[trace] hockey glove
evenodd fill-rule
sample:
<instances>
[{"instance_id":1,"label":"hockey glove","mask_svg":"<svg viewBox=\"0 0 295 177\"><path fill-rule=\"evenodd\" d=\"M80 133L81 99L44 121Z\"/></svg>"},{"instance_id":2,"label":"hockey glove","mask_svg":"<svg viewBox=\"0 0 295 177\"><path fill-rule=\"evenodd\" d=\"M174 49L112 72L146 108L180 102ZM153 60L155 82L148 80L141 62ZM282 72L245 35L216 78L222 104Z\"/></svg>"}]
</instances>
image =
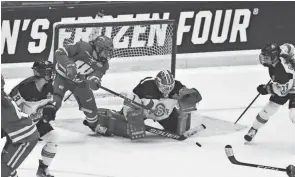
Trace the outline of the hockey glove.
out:
<instances>
[{"instance_id":1,"label":"hockey glove","mask_svg":"<svg viewBox=\"0 0 295 177\"><path fill-rule=\"evenodd\" d=\"M55 106L51 104L48 104L44 106L42 111L43 117L42 117L45 122L49 122L53 120L55 120L56 114L57 109L56 108Z\"/></svg>"},{"instance_id":2,"label":"hockey glove","mask_svg":"<svg viewBox=\"0 0 295 177\"><path fill-rule=\"evenodd\" d=\"M295 177L295 166L294 165L290 165L286 168L287 170L287 175L290 177Z\"/></svg>"},{"instance_id":3,"label":"hockey glove","mask_svg":"<svg viewBox=\"0 0 295 177\"><path fill-rule=\"evenodd\" d=\"M95 76L91 76L87 78L87 79L89 83L90 89L93 90L98 90L99 89L101 85L101 81L100 78L99 78Z\"/></svg>"},{"instance_id":4,"label":"hockey glove","mask_svg":"<svg viewBox=\"0 0 295 177\"><path fill-rule=\"evenodd\" d=\"M273 93L272 88L272 86L271 85L267 85L261 84L263 85L259 85L257 88L257 90L261 95L265 95Z\"/></svg>"},{"instance_id":5,"label":"hockey glove","mask_svg":"<svg viewBox=\"0 0 295 177\"><path fill-rule=\"evenodd\" d=\"M72 64L68 64L66 67L66 76L71 80L75 79L75 78L77 75L77 71L76 64L74 63L70 63Z\"/></svg>"},{"instance_id":6,"label":"hockey glove","mask_svg":"<svg viewBox=\"0 0 295 177\"><path fill-rule=\"evenodd\" d=\"M202 100L202 96L201 95L198 91L198 90L194 88L190 89L184 88L180 90L179 95L178 104L179 102L180 111L188 112L196 110L196 104L200 102Z\"/></svg>"}]
</instances>

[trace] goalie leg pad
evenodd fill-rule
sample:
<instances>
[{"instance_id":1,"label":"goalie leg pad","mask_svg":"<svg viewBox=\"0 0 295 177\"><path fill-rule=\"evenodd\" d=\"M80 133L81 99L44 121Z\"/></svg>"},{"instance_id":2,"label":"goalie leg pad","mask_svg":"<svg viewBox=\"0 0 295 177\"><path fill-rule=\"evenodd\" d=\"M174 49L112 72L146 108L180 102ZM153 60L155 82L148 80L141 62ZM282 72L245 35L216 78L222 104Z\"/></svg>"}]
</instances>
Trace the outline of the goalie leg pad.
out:
<instances>
[{"instance_id":1,"label":"goalie leg pad","mask_svg":"<svg viewBox=\"0 0 295 177\"><path fill-rule=\"evenodd\" d=\"M178 118L177 128L177 132L176 133L180 135L181 135L186 132L186 131L190 129L191 123L191 113L181 112L180 111Z\"/></svg>"},{"instance_id":2,"label":"goalie leg pad","mask_svg":"<svg viewBox=\"0 0 295 177\"><path fill-rule=\"evenodd\" d=\"M134 139L138 139L142 138L146 136L145 129L144 118L144 114L142 110L138 110L138 111L131 112L133 111L128 112L125 116L127 120L127 133L132 140Z\"/></svg>"},{"instance_id":3,"label":"goalie leg pad","mask_svg":"<svg viewBox=\"0 0 295 177\"><path fill-rule=\"evenodd\" d=\"M132 139L137 139L145 137L145 127L144 123L143 118L142 116L139 117L132 114L125 116L115 111L101 108L100 109L99 107L98 112L99 121L101 125L108 128L108 129L113 135Z\"/></svg>"},{"instance_id":4,"label":"goalie leg pad","mask_svg":"<svg viewBox=\"0 0 295 177\"><path fill-rule=\"evenodd\" d=\"M162 126L164 129L172 133L174 133L178 135L182 135L185 132L190 129L191 118L191 114L186 112L179 112L175 107L172 112L168 118L158 121Z\"/></svg>"}]
</instances>

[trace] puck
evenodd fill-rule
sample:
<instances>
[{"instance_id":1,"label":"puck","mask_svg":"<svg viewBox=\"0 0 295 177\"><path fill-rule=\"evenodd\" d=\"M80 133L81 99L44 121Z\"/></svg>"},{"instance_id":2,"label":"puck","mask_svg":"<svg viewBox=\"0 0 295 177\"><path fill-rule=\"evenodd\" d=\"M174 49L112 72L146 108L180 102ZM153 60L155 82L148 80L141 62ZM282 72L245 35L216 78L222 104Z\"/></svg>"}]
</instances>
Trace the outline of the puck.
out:
<instances>
[{"instance_id":1,"label":"puck","mask_svg":"<svg viewBox=\"0 0 295 177\"><path fill-rule=\"evenodd\" d=\"M202 147L202 145L197 142L195 144L200 147Z\"/></svg>"}]
</instances>

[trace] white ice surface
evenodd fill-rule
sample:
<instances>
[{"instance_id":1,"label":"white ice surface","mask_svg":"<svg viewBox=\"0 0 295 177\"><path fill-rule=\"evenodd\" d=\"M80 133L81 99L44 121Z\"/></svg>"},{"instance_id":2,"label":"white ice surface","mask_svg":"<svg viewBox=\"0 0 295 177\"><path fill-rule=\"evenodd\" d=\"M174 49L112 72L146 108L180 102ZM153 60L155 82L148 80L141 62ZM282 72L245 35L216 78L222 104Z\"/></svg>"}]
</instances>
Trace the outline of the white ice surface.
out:
<instances>
[{"instance_id":1,"label":"white ice surface","mask_svg":"<svg viewBox=\"0 0 295 177\"><path fill-rule=\"evenodd\" d=\"M84 134L64 129L56 128L60 134L62 142L59 146L58 153L51 166L52 173L57 177L103 177L107 176L114 177L229 177L286 177L285 172L280 172L232 165L228 160L224 151L224 145L232 144L237 159L244 162L255 163L285 168L289 164L295 164L295 128L289 119L288 107L286 103L259 132L251 145L244 145L243 137L248 129L228 134L209 137L193 137L183 142L159 138L151 138L135 141L131 141L127 139L117 138L90 137ZM257 94L256 89L257 85L268 82L269 78L267 70L261 66L239 66L235 67L224 67L204 68L177 70L176 78L189 87L196 87L203 96L203 100L200 104L198 113L205 116L209 116L218 119L234 122ZM129 92L143 77L156 75L157 72L150 71L148 72L136 72L109 74L103 78L103 85L119 92ZM32 153L20 167L19 172L19 177L34 177L38 164L38 160L43 144L39 143ZM268 96L260 96L254 104L242 118L239 123L250 127L257 114L268 100ZM83 114L77 110L76 104L68 101L58 113L57 119L83 119ZM98 106L115 109L119 109L122 102L121 98L108 97L97 100ZM6 90L10 90L19 79L6 80ZM195 145L196 140L202 144L202 148ZM106 93L101 91L98 93Z\"/></svg>"}]
</instances>

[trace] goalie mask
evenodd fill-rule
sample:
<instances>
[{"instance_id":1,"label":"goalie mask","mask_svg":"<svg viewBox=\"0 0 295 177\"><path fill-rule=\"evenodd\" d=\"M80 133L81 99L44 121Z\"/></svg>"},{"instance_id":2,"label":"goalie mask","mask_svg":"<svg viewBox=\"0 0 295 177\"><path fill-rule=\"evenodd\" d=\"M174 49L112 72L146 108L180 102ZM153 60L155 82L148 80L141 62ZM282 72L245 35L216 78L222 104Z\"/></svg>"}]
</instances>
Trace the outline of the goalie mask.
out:
<instances>
[{"instance_id":1,"label":"goalie mask","mask_svg":"<svg viewBox=\"0 0 295 177\"><path fill-rule=\"evenodd\" d=\"M89 38L89 42L93 48L95 52L93 53L93 57L97 59L99 61L104 63L111 59L112 57L114 48L112 39L106 36L104 36L100 35L93 39L94 36L90 36Z\"/></svg>"},{"instance_id":2,"label":"goalie mask","mask_svg":"<svg viewBox=\"0 0 295 177\"><path fill-rule=\"evenodd\" d=\"M281 51L280 47L275 43L269 43L264 47L263 47L259 56L260 63L264 66L268 67L275 63L278 59L279 55L280 55Z\"/></svg>"},{"instance_id":3,"label":"goalie mask","mask_svg":"<svg viewBox=\"0 0 295 177\"><path fill-rule=\"evenodd\" d=\"M163 95L166 98L168 98L170 93L174 88L175 84L175 82L174 78L172 74L169 70L161 70L157 75L155 79L156 84L159 90Z\"/></svg>"},{"instance_id":4,"label":"goalie mask","mask_svg":"<svg viewBox=\"0 0 295 177\"><path fill-rule=\"evenodd\" d=\"M33 72L36 77L43 78L47 81L51 81L54 77L55 75L54 64L53 66L52 62L48 61L45 61L41 60L43 61L38 61L34 62L32 69L33 69Z\"/></svg>"}]
</instances>

